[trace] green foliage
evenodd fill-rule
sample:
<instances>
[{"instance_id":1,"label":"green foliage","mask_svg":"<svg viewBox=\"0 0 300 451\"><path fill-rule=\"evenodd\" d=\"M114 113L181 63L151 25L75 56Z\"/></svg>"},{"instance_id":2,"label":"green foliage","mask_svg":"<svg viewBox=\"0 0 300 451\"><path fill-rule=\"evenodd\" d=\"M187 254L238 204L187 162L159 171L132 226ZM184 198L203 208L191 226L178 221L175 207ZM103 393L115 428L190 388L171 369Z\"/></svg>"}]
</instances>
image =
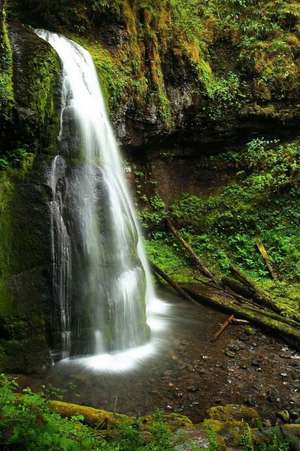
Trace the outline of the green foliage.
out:
<instances>
[{"instance_id":1,"label":"green foliage","mask_svg":"<svg viewBox=\"0 0 300 451\"><path fill-rule=\"evenodd\" d=\"M9 446L15 449L37 450L62 450L66 451L93 450L100 449L95 434L91 430L84 426L79 422L79 418L75 418L70 420L64 419L57 414L51 411L44 398L39 395L35 394L29 389L24 389L21 396L16 394L17 384L12 380L7 379L3 374L0 380L0 442L3 447Z\"/></svg>"},{"instance_id":2,"label":"green foliage","mask_svg":"<svg viewBox=\"0 0 300 451\"><path fill-rule=\"evenodd\" d=\"M208 429L207 433L209 441L209 451L218 451L219 449L218 443L217 440L217 435L214 430Z\"/></svg>"},{"instance_id":3,"label":"green foliage","mask_svg":"<svg viewBox=\"0 0 300 451\"><path fill-rule=\"evenodd\" d=\"M0 158L0 170L4 170L8 168L9 164L9 163L6 159L2 158Z\"/></svg>"},{"instance_id":4,"label":"green foliage","mask_svg":"<svg viewBox=\"0 0 300 451\"><path fill-rule=\"evenodd\" d=\"M176 65L188 66L190 94L202 97L199 119L205 122L207 116L213 123L233 121L245 112L285 118L286 108L279 101L294 107L300 87L300 78L298 61L300 8L297 1L278 0L275 7L273 3L260 0L162 0L140 0L133 2L122 0L72 0L13 0L11 8L17 17L32 25L88 37L89 43L88 49L94 47L94 56L110 111L118 117L119 107L125 103L133 110L141 108L146 112L148 104L166 130L175 127L174 109L170 97L172 91L168 85L170 71L174 72L176 84ZM102 37L105 33L95 32L107 22L109 38ZM290 109L291 115L297 114L297 108Z\"/></svg>"},{"instance_id":5,"label":"green foliage","mask_svg":"<svg viewBox=\"0 0 300 451\"><path fill-rule=\"evenodd\" d=\"M264 444L255 446L254 450L257 451L290 451L291 447L287 440L284 437L279 429L275 430L272 436L272 442L268 444Z\"/></svg>"},{"instance_id":6,"label":"green foliage","mask_svg":"<svg viewBox=\"0 0 300 451\"><path fill-rule=\"evenodd\" d=\"M177 244L164 232L155 232L145 242L145 246L147 254L150 260L162 269L175 280L188 282L193 279L193 271L188 267L184 258L181 254L181 252Z\"/></svg>"},{"instance_id":7,"label":"green foliage","mask_svg":"<svg viewBox=\"0 0 300 451\"><path fill-rule=\"evenodd\" d=\"M170 207L170 213L177 225L183 238L187 241L209 266L217 272L226 273L231 260L257 279L268 280L269 274L256 246L257 236L261 239L268 251L274 266L282 277L295 282L300 280L300 236L299 232L300 206L299 202L300 190L299 178L300 170L300 146L298 142L283 144L261 138L252 141L247 145L245 151L240 150L211 157L209 164L217 169L225 166L232 171L232 181L213 195L206 197L185 194ZM166 213L164 209L148 209L141 214L149 232L153 231L148 248L150 256L168 272L176 274L176 265L182 267L176 259L183 258L166 233L161 236L159 231ZM287 314L297 311L298 306L295 295L290 294L287 286L281 288L285 294L274 288L274 295ZM184 270L180 268L179 277L186 278ZM291 312L287 305L292 306ZM286 296L287 302L282 301Z\"/></svg>"},{"instance_id":8,"label":"green foliage","mask_svg":"<svg viewBox=\"0 0 300 451\"><path fill-rule=\"evenodd\" d=\"M92 11L98 12L102 12L108 10L118 11L122 2L121 0L86 0L86 4L92 9Z\"/></svg>"},{"instance_id":9,"label":"green foliage","mask_svg":"<svg viewBox=\"0 0 300 451\"><path fill-rule=\"evenodd\" d=\"M213 80L207 87L207 93L209 100L206 110L209 118L215 121L220 121L226 118L227 114L233 112L237 111L241 106L241 101L240 82L238 77L235 73L230 73L226 79Z\"/></svg>"},{"instance_id":10,"label":"green foliage","mask_svg":"<svg viewBox=\"0 0 300 451\"><path fill-rule=\"evenodd\" d=\"M24 146L24 147L16 149L5 154L3 158L0 158L0 170L15 169L21 169L18 174L20 175L25 172L29 168L31 167L34 159L34 154L28 150L28 148Z\"/></svg>"},{"instance_id":11,"label":"green foliage","mask_svg":"<svg viewBox=\"0 0 300 451\"><path fill-rule=\"evenodd\" d=\"M200 7L199 0L170 0L171 11L175 28L190 42L196 41L200 39L203 26L200 17L198 13Z\"/></svg>"},{"instance_id":12,"label":"green foliage","mask_svg":"<svg viewBox=\"0 0 300 451\"><path fill-rule=\"evenodd\" d=\"M140 218L142 222L145 229L153 229L153 228L161 225L164 220L166 216L166 208L164 203L162 199L159 195L155 195L149 199L147 203L147 207L140 211Z\"/></svg>"},{"instance_id":13,"label":"green foliage","mask_svg":"<svg viewBox=\"0 0 300 451\"><path fill-rule=\"evenodd\" d=\"M162 413L157 411L153 416L147 430L151 440L146 442L141 421L120 423L107 435L96 428L92 429L81 423L85 419L79 416L67 419L52 411L47 402L48 390L43 394L35 394L28 388L21 391L15 381L2 374L0 378L0 446L4 449L23 449L27 451L54 451L101 451L170 451L174 448L172 444L172 435Z\"/></svg>"},{"instance_id":14,"label":"green foliage","mask_svg":"<svg viewBox=\"0 0 300 451\"><path fill-rule=\"evenodd\" d=\"M6 23L6 12L5 8L6 2L2 2L0 5L0 120L9 119L14 98L12 76L13 78L12 57L12 51Z\"/></svg>"},{"instance_id":15,"label":"green foliage","mask_svg":"<svg viewBox=\"0 0 300 451\"><path fill-rule=\"evenodd\" d=\"M32 22L36 25L50 26L52 28L62 25L77 32L83 33L90 29L94 18L96 14L110 12L115 14L120 12L121 0L85 0L81 1L77 0L72 1L68 0L14 0L13 5L13 11L19 15L25 15Z\"/></svg>"}]
</instances>

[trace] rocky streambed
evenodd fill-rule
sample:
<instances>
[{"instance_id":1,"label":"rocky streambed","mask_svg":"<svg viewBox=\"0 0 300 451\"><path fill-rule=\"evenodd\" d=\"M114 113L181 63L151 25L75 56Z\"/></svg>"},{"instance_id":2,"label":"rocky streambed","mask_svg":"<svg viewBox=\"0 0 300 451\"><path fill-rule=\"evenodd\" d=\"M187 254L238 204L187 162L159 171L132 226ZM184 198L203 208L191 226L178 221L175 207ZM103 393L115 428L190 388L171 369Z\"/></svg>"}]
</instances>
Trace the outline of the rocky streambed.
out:
<instances>
[{"instance_id":1,"label":"rocky streambed","mask_svg":"<svg viewBox=\"0 0 300 451\"><path fill-rule=\"evenodd\" d=\"M45 385L60 389L63 400L136 416L149 414L156 409L186 415L194 422L198 422L206 418L208 408L215 405L240 404L256 408L267 426L279 423L300 423L300 353L277 338L268 335L263 331L248 325L232 325L214 342L213 337L228 316L202 305L196 306L184 302L170 293L164 291L163 295L170 309L156 321L161 325L153 332L157 348L153 355L142 361L129 371L114 372L91 369L73 360L56 365L46 375L20 377L21 385L31 385L36 391Z\"/></svg>"}]
</instances>

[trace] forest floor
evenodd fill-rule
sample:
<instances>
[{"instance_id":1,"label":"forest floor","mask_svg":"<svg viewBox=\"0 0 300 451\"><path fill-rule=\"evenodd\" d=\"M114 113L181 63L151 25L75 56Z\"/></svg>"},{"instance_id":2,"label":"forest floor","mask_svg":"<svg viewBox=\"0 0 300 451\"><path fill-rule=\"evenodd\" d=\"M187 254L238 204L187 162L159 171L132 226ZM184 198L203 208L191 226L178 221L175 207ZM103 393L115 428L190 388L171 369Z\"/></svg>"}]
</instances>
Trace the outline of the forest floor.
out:
<instances>
[{"instance_id":1,"label":"forest floor","mask_svg":"<svg viewBox=\"0 0 300 451\"><path fill-rule=\"evenodd\" d=\"M290 421L296 422L300 416L300 353L277 338L249 325L233 325L227 328L217 341L211 339L228 316L203 305L196 306L183 301L172 294L164 291L164 297L171 306L164 318L166 329L154 338L159 343L157 353L129 372L117 373L94 371L77 365L76 361L54 367L50 372L42 377L22 376L18 380L21 386L30 386L35 390L40 390L44 385L61 390L63 400L92 406L131 415L144 415L159 409L169 412L175 412L188 416L194 423L204 419L208 408L215 405L236 404L243 404L255 407L265 421L275 423L278 413L287 410Z\"/></svg>"}]
</instances>

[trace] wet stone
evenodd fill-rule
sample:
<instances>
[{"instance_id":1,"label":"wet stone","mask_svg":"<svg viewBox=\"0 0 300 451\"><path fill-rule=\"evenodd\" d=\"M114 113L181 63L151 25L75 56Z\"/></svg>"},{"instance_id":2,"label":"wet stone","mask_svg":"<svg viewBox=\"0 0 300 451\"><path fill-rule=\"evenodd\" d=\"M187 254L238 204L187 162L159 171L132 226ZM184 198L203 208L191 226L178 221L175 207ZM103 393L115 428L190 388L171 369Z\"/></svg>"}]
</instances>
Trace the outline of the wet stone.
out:
<instances>
[{"instance_id":1,"label":"wet stone","mask_svg":"<svg viewBox=\"0 0 300 451\"><path fill-rule=\"evenodd\" d=\"M188 386L187 389L187 391L191 392L195 392L199 391L199 387L194 385L190 386Z\"/></svg>"},{"instance_id":2,"label":"wet stone","mask_svg":"<svg viewBox=\"0 0 300 451\"><path fill-rule=\"evenodd\" d=\"M262 364L261 360L258 360L256 359L252 361L251 365L255 367L261 367L261 362Z\"/></svg>"},{"instance_id":3,"label":"wet stone","mask_svg":"<svg viewBox=\"0 0 300 451\"><path fill-rule=\"evenodd\" d=\"M235 343L231 344L228 346L228 348L229 350L233 352L238 352L240 349L240 347Z\"/></svg>"},{"instance_id":4,"label":"wet stone","mask_svg":"<svg viewBox=\"0 0 300 451\"><path fill-rule=\"evenodd\" d=\"M236 355L233 351L227 350L226 349L225 354L226 356L231 358L235 358L236 356Z\"/></svg>"}]
</instances>

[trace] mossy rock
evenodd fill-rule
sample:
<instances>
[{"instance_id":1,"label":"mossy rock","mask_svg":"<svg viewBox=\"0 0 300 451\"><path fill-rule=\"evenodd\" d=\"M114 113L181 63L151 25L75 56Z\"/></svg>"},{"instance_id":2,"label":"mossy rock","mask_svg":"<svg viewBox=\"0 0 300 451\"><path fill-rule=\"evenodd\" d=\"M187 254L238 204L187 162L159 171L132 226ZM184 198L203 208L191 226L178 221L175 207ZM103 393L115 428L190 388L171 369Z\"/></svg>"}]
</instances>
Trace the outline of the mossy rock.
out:
<instances>
[{"instance_id":1,"label":"mossy rock","mask_svg":"<svg viewBox=\"0 0 300 451\"><path fill-rule=\"evenodd\" d=\"M208 409L208 415L210 419L224 422L231 421L243 421L247 423L252 427L256 427L259 421L260 421L260 417L258 413L254 408L242 405L228 404L230 405L212 407Z\"/></svg>"},{"instance_id":2,"label":"mossy rock","mask_svg":"<svg viewBox=\"0 0 300 451\"><path fill-rule=\"evenodd\" d=\"M243 421L238 421L234 420L228 421L221 421L213 419L205 419L202 425L208 433L210 432L216 434L217 437L221 437L224 441L226 446L235 446L237 447L241 445L244 437L249 433L249 425Z\"/></svg>"}]
</instances>

